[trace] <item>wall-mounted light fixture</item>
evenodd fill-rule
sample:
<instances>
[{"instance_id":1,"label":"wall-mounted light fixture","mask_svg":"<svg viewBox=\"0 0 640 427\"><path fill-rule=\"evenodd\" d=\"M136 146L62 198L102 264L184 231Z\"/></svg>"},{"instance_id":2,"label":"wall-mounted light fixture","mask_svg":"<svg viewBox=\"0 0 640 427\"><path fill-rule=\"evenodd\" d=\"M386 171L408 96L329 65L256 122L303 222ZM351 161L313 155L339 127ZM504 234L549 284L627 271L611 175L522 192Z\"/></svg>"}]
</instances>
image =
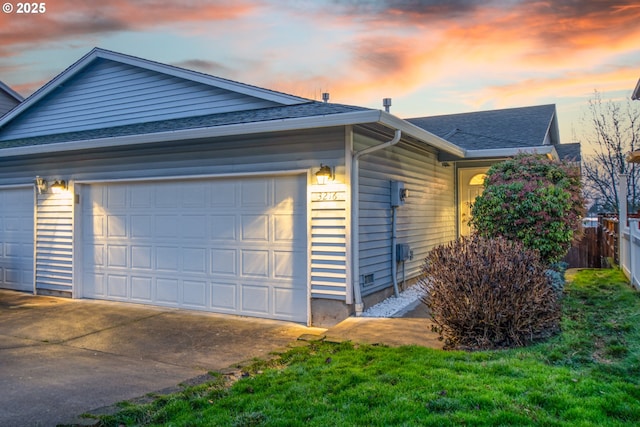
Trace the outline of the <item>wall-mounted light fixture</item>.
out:
<instances>
[{"instance_id":1,"label":"wall-mounted light fixture","mask_svg":"<svg viewBox=\"0 0 640 427\"><path fill-rule=\"evenodd\" d=\"M446 168L449 167L450 167L450 163L445 161L446 162L442 162L441 165L441 166Z\"/></svg>"},{"instance_id":2,"label":"wall-mounted light fixture","mask_svg":"<svg viewBox=\"0 0 640 427\"><path fill-rule=\"evenodd\" d=\"M333 174L330 166L324 165L321 162L320 168L318 172L316 172L316 179L318 184L323 185L327 184L333 177Z\"/></svg>"},{"instance_id":3,"label":"wall-mounted light fixture","mask_svg":"<svg viewBox=\"0 0 640 427\"><path fill-rule=\"evenodd\" d=\"M52 193L57 194L61 193L66 190L67 190L67 184L65 180L56 180L51 186L51 191Z\"/></svg>"},{"instance_id":4,"label":"wall-mounted light fixture","mask_svg":"<svg viewBox=\"0 0 640 427\"><path fill-rule=\"evenodd\" d=\"M47 189L47 182L44 178L37 176L36 175L35 182L38 193L39 194L41 194L46 193Z\"/></svg>"}]
</instances>

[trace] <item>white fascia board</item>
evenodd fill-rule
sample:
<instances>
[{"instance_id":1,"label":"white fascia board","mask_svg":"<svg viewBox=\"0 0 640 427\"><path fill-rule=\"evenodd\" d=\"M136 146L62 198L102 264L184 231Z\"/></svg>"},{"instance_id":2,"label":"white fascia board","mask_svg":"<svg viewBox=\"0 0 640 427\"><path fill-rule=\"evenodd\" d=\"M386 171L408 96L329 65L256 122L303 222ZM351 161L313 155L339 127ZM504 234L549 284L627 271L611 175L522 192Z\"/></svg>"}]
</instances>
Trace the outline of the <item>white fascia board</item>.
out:
<instances>
[{"instance_id":1,"label":"white fascia board","mask_svg":"<svg viewBox=\"0 0 640 427\"><path fill-rule=\"evenodd\" d=\"M471 159L490 158L498 158L511 157L521 153L554 154L557 156L555 149L552 145L547 145L543 146L510 148L473 150L467 150L463 160Z\"/></svg>"},{"instance_id":2,"label":"white fascia board","mask_svg":"<svg viewBox=\"0 0 640 427\"><path fill-rule=\"evenodd\" d=\"M430 145L442 151L461 157L465 157L468 150L466 150L411 123L383 111L380 111L380 123L388 126L392 128L400 130L405 134L409 135Z\"/></svg>"},{"instance_id":3,"label":"white fascia board","mask_svg":"<svg viewBox=\"0 0 640 427\"><path fill-rule=\"evenodd\" d=\"M380 110L366 110L346 113L318 116L236 124L204 128L191 129L115 137L83 140L19 147L4 148L0 150L0 158L24 155L31 155L99 148L104 148L173 141L179 140L183 141L208 138L311 129L374 123L378 123L401 131L439 149L458 156L465 157L465 150L405 121Z\"/></svg>"}]
</instances>

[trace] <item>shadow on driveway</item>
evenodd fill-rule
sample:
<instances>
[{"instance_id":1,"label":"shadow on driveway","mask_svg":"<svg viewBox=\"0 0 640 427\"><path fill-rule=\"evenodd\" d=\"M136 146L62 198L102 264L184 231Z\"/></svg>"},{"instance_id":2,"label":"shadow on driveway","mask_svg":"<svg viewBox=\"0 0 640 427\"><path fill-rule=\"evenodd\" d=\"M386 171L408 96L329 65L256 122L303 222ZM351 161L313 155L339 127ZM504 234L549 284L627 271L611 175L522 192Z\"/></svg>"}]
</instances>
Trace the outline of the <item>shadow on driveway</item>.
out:
<instances>
[{"instance_id":1,"label":"shadow on driveway","mask_svg":"<svg viewBox=\"0 0 640 427\"><path fill-rule=\"evenodd\" d=\"M309 328L294 323L188 311L123 303L35 296L17 292L0 290L0 388L3 398L0 407L0 426L51 426L73 422L78 414L167 388L214 370L225 369L235 363L266 357L272 352L283 349L303 334L323 334L324 329Z\"/></svg>"}]
</instances>

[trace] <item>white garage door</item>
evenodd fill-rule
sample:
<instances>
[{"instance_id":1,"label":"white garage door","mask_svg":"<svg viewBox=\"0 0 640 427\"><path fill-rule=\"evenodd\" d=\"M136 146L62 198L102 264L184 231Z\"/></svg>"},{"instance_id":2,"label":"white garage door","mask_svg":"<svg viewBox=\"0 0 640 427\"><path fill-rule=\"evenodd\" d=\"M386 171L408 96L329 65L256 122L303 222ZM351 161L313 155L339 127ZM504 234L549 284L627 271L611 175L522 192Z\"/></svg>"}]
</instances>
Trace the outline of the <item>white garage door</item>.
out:
<instances>
[{"instance_id":1,"label":"white garage door","mask_svg":"<svg viewBox=\"0 0 640 427\"><path fill-rule=\"evenodd\" d=\"M33 248L34 234L33 227L34 197L33 188L0 189L0 287L14 290L33 291Z\"/></svg>"},{"instance_id":2,"label":"white garage door","mask_svg":"<svg viewBox=\"0 0 640 427\"><path fill-rule=\"evenodd\" d=\"M247 178L96 184L84 186L82 200L83 222L83 293L85 297L126 301L304 322L307 318L306 261L306 176L280 176Z\"/></svg>"}]
</instances>

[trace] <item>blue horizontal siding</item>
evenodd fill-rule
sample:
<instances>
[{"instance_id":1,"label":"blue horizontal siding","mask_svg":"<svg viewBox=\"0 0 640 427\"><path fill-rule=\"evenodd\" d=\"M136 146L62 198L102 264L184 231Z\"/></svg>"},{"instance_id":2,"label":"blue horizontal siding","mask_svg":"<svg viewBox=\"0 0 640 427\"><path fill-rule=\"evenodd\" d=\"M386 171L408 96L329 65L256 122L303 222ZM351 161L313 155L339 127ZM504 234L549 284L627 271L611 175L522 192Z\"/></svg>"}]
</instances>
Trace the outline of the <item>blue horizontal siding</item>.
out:
<instances>
[{"instance_id":1,"label":"blue horizontal siding","mask_svg":"<svg viewBox=\"0 0 640 427\"><path fill-rule=\"evenodd\" d=\"M3 140L109 127L169 119L262 108L277 105L272 102L195 82L108 60L99 59L41 100L29 110L8 124L2 135Z\"/></svg>"},{"instance_id":2,"label":"blue horizontal siding","mask_svg":"<svg viewBox=\"0 0 640 427\"><path fill-rule=\"evenodd\" d=\"M420 272L420 265L429 250L435 246L453 240L456 235L454 168L444 168L438 163L436 154L428 150L410 146L402 142L398 145L361 158L359 187L360 199L360 226L358 231L360 238L360 275L374 274L374 283L363 288L363 297L392 286L391 265L391 223L390 180L403 181L410 194L404 206L397 208L397 243L409 243L414 253L414 258L406 263L406 278L416 277ZM355 137L356 149L361 149L376 142L361 135ZM397 270L401 272L401 264Z\"/></svg>"}]
</instances>

